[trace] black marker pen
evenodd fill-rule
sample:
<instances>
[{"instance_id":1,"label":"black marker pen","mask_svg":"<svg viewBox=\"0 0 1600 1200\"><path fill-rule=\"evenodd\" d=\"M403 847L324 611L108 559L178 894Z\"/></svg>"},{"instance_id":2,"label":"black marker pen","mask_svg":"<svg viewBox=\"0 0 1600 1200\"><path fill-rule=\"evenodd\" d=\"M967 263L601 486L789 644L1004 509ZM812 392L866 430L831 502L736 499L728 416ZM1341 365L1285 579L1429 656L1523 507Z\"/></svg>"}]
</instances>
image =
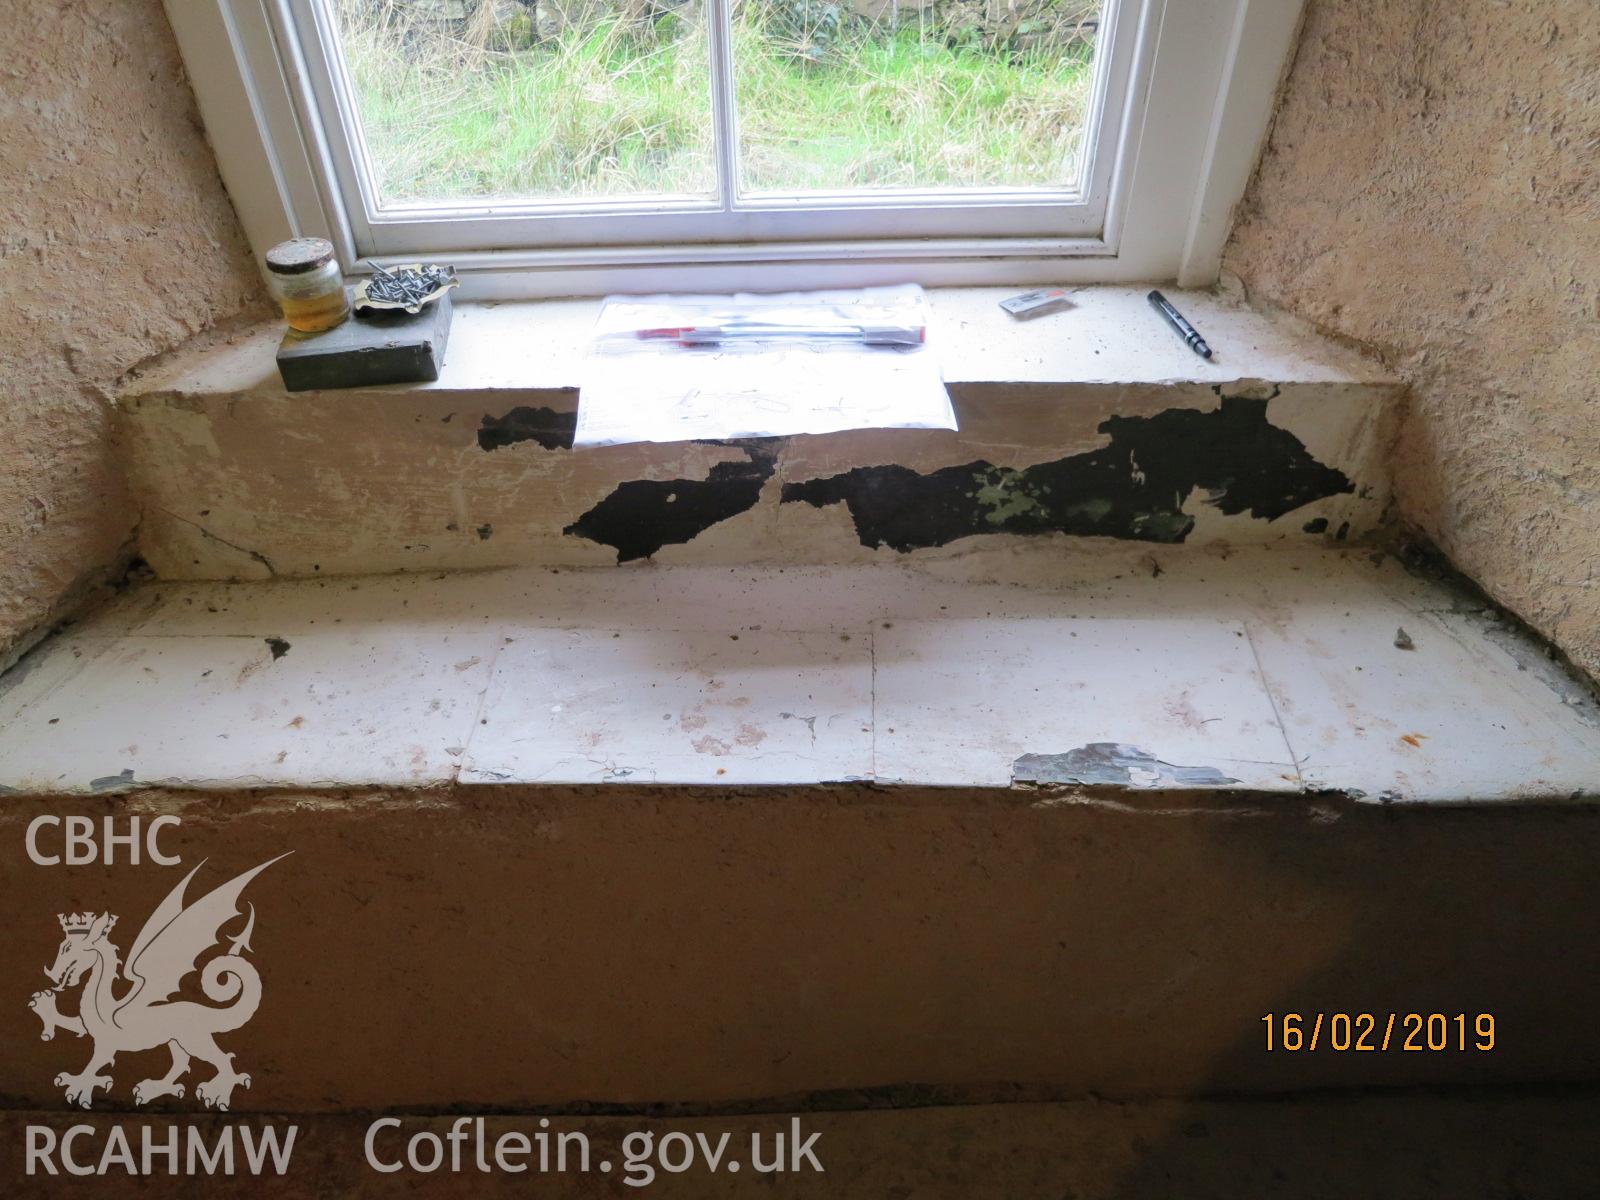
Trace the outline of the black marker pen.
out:
<instances>
[{"instance_id":1,"label":"black marker pen","mask_svg":"<svg viewBox=\"0 0 1600 1200\"><path fill-rule=\"evenodd\" d=\"M1198 332L1164 296L1159 290L1152 290L1147 297L1152 306L1160 313L1193 351L1207 360L1212 359L1212 351Z\"/></svg>"}]
</instances>

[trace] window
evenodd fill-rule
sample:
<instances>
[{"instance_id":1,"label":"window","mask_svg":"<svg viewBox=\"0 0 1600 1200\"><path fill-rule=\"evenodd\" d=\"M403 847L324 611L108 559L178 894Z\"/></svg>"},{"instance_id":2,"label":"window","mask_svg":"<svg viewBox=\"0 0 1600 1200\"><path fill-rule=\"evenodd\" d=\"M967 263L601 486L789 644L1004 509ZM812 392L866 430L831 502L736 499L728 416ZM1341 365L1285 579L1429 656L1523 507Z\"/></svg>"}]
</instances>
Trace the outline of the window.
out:
<instances>
[{"instance_id":1,"label":"window","mask_svg":"<svg viewBox=\"0 0 1600 1200\"><path fill-rule=\"evenodd\" d=\"M1299 0L186 0L168 5L226 181L257 250L293 232L329 235L352 271L368 260L446 257L464 272L467 294L568 294L623 289L818 286L914 279L927 283L1164 279L1209 282L1232 204L1242 190L1298 16Z\"/></svg>"}]
</instances>

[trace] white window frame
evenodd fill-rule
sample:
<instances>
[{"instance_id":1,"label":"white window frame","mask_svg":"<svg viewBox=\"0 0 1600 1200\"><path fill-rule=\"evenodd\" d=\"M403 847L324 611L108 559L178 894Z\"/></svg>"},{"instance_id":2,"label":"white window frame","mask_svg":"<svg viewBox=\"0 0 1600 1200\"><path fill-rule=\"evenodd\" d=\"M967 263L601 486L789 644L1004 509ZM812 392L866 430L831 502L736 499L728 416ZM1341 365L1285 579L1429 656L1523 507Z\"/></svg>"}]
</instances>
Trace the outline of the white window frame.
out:
<instances>
[{"instance_id":1,"label":"white window frame","mask_svg":"<svg viewBox=\"0 0 1600 1200\"><path fill-rule=\"evenodd\" d=\"M1084 132L1084 192L946 191L792 198L732 196L730 162L721 162L724 193L711 199L667 198L381 209L353 151L353 107L314 0L165 0L225 184L256 254L290 236L328 236L351 274L381 263L426 257L455 263L467 298L600 294L612 291L769 289L915 281L929 285L1169 281L1200 287L1214 282L1232 214L1253 167L1299 24L1303 0L1117 0L1101 33L1095 86L1122 103L1092 105L1097 123ZM713 20L712 76L727 78L727 46ZM732 104L715 105L720 145L731 154Z\"/></svg>"}]
</instances>

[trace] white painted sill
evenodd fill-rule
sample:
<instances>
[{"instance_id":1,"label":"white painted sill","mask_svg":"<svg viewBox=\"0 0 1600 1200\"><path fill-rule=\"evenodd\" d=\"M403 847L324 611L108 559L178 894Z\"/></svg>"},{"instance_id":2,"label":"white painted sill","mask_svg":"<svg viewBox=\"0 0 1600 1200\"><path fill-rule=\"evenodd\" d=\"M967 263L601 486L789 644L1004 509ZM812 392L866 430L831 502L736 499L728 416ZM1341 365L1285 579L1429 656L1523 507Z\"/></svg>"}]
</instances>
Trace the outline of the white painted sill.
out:
<instances>
[{"instance_id":1,"label":"white painted sill","mask_svg":"<svg viewBox=\"0 0 1600 1200\"><path fill-rule=\"evenodd\" d=\"M945 379L952 385L1136 386L1185 384L1322 383L1389 386L1397 382L1379 363L1278 318L1271 319L1214 292L1165 291L1216 351L1210 363L1192 353L1146 302L1147 286L1097 285L1073 290L1074 308L1020 323L997 306L1014 288L929 289L933 313L928 345L940 356ZM428 389L467 393L566 391L579 387L582 362L600 300L582 299L465 302L457 306L440 380L430 383L380 386L385 392ZM274 358L283 326L271 321L256 328L204 335L136 371L124 396L283 393Z\"/></svg>"}]
</instances>

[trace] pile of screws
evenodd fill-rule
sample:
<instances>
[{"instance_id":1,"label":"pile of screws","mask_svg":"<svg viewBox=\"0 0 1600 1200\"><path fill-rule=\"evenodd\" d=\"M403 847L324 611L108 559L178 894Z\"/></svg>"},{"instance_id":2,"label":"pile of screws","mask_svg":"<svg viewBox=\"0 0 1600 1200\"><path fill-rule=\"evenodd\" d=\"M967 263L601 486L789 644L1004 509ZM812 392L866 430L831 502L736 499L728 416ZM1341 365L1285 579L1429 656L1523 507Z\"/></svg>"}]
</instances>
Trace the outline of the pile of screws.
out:
<instances>
[{"instance_id":1,"label":"pile of screws","mask_svg":"<svg viewBox=\"0 0 1600 1200\"><path fill-rule=\"evenodd\" d=\"M364 299L381 304L401 306L413 311L419 310L426 302L455 282L455 273L452 267L432 265L398 268L391 270L375 265L375 275L367 282Z\"/></svg>"}]
</instances>

